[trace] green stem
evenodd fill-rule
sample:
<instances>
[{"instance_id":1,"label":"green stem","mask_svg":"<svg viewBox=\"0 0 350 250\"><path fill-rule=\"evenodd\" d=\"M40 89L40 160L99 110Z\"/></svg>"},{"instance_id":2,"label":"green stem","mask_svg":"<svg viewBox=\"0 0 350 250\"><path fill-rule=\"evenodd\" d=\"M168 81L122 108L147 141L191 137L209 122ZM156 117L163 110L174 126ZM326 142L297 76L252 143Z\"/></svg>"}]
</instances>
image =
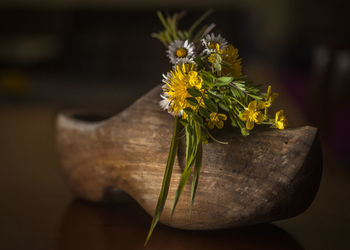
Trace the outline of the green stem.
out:
<instances>
[{"instance_id":1,"label":"green stem","mask_svg":"<svg viewBox=\"0 0 350 250\"><path fill-rule=\"evenodd\" d=\"M233 99L238 103L245 109L246 109L246 105L245 107L240 101L237 101L239 100L234 97L230 97Z\"/></svg>"},{"instance_id":2,"label":"green stem","mask_svg":"<svg viewBox=\"0 0 350 250\"><path fill-rule=\"evenodd\" d=\"M207 128L203 126L202 128L206 131L209 137L214 141L220 144L226 145L229 143L227 142L219 141L219 140L212 136L208 129Z\"/></svg>"}]
</instances>

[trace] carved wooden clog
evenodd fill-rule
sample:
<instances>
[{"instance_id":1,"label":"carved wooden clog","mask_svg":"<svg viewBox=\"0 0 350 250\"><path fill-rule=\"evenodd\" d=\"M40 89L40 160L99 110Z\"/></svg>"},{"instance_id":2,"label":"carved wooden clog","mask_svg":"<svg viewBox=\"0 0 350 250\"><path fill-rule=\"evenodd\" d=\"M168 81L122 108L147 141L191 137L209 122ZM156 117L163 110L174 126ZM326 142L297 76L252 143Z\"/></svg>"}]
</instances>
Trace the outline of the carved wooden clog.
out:
<instances>
[{"instance_id":1,"label":"carved wooden clog","mask_svg":"<svg viewBox=\"0 0 350 250\"><path fill-rule=\"evenodd\" d=\"M170 215L171 207L184 163L184 141L179 145L180 149L175 164L168 197L160 222L174 227L186 229L215 229L241 226L277 220L294 216L305 210L311 203L318 189L322 168L321 147L316 135L317 128L306 126L298 128L282 130L260 129L253 132L251 136L243 137L237 129L224 129L213 132L216 138L227 141L228 145L213 143L205 144L203 148L203 163L191 219L190 215L190 183L185 187L172 219ZM57 142L61 163L69 185L79 197L93 201L103 201L105 194L122 189L135 199L149 214L153 215L159 194L168 155L173 125L173 117L160 109L158 104L161 87L156 87L124 111L108 119L95 122L78 119L75 113L60 113L57 120Z\"/></svg>"}]
</instances>

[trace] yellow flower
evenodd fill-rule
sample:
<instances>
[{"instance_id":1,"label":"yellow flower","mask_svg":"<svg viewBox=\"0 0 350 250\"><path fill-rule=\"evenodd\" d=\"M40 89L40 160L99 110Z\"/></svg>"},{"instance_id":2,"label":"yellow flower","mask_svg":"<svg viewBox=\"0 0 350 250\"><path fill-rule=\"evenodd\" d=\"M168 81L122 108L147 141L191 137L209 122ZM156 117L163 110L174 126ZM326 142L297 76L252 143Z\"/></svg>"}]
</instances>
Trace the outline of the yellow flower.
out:
<instances>
[{"instance_id":1,"label":"yellow flower","mask_svg":"<svg viewBox=\"0 0 350 250\"><path fill-rule=\"evenodd\" d=\"M275 120L275 124L277 128L282 130L286 128L288 126L288 122L284 114L284 112L285 111L281 110L277 112L276 111Z\"/></svg>"},{"instance_id":2,"label":"yellow flower","mask_svg":"<svg viewBox=\"0 0 350 250\"><path fill-rule=\"evenodd\" d=\"M218 57L218 55L222 54L224 52L220 49L220 45L216 42L210 42L209 44L209 48L214 51L216 52L211 53L208 58L208 61L213 64L215 63Z\"/></svg>"},{"instance_id":3,"label":"yellow flower","mask_svg":"<svg viewBox=\"0 0 350 250\"><path fill-rule=\"evenodd\" d=\"M215 45L216 53L221 54L224 52L220 49L220 47L219 43L215 43Z\"/></svg>"},{"instance_id":4,"label":"yellow flower","mask_svg":"<svg viewBox=\"0 0 350 250\"><path fill-rule=\"evenodd\" d=\"M217 49L217 47L221 48L220 47L218 43L214 41L210 41L208 47L209 49L213 50Z\"/></svg>"},{"instance_id":5,"label":"yellow flower","mask_svg":"<svg viewBox=\"0 0 350 250\"><path fill-rule=\"evenodd\" d=\"M214 125L215 126L220 129L223 128L224 124L223 120L224 121L227 120L227 116L224 114L216 113L214 112L210 114L210 119L207 119L208 123L208 127L211 129L214 129Z\"/></svg>"},{"instance_id":6,"label":"yellow flower","mask_svg":"<svg viewBox=\"0 0 350 250\"><path fill-rule=\"evenodd\" d=\"M269 85L268 88L266 96L264 97L265 101L264 100L265 108L265 115L267 114L267 110L272 104L277 97L278 95L278 93L272 93L271 95L271 85Z\"/></svg>"},{"instance_id":7,"label":"yellow flower","mask_svg":"<svg viewBox=\"0 0 350 250\"><path fill-rule=\"evenodd\" d=\"M242 113L241 118L242 121L246 121L246 127L249 131L250 130L254 128L254 123L259 124L260 124L264 121L264 117L262 113L258 110L260 110L264 108L264 103L262 102L257 103L257 101L255 100L251 102L250 102L248 106L248 109Z\"/></svg>"},{"instance_id":8,"label":"yellow flower","mask_svg":"<svg viewBox=\"0 0 350 250\"><path fill-rule=\"evenodd\" d=\"M242 75L242 68L241 64L242 60L243 59L239 58L238 49L236 48L232 45L229 45L223 49L222 52L222 57L225 62L231 65L231 68L223 67L222 71L223 75L225 75L229 74L234 77L238 77Z\"/></svg>"},{"instance_id":9,"label":"yellow flower","mask_svg":"<svg viewBox=\"0 0 350 250\"><path fill-rule=\"evenodd\" d=\"M216 54L214 53L213 53L208 57L208 61L213 64L215 62L216 58Z\"/></svg>"},{"instance_id":10,"label":"yellow flower","mask_svg":"<svg viewBox=\"0 0 350 250\"><path fill-rule=\"evenodd\" d=\"M169 111L176 115L181 115L182 110L187 107L194 107L188 103L186 99L188 97L192 97L187 90L188 88L195 87L201 91L203 79L199 76L197 71L195 69L195 65L191 64L182 64L181 68L178 64L173 71L170 71L170 76L165 78L163 81L166 85L164 89L165 94L168 96L169 106ZM201 98L197 97L198 102L202 103ZM184 112L183 117L185 118L187 117Z\"/></svg>"}]
</instances>

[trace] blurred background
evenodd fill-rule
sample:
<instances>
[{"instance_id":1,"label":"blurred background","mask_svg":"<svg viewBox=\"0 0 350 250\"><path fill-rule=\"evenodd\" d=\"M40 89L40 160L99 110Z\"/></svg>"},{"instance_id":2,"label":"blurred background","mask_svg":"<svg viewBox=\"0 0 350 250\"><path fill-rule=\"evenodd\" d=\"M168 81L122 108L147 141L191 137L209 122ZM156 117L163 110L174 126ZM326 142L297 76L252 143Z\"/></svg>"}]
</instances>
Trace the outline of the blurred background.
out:
<instances>
[{"instance_id":1,"label":"blurred background","mask_svg":"<svg viewBox=\"0 0 350 250\"><path fill-rule=\"evenodd\" d=\"M309 124L319 128L324 152L327 171L339 173L327 187L339 182L344 184L338 191L350 186L350 105L348 101L350 93L350 5L348 1L332 0L234 0L173 0L167 1L153 0L149 1L137 0L0 0L0 9L0 185L4 194L12 202L1 210L3 230L7 232L9 237L16 235L17 226L13 224L13 216L19 216L23 225L29 225L33 222L28 217L40 218L40 208L32 202L30 194L38 194L47 210L53 212L60 208L65 208L71 198L62 182L54 144L54 125L56 112L72 108L111 110L117 113L149 90L161 83L162 73L166 73L170 66L162 44L149 36L153 32L159 31L162 27L156 16L156 10L163 10L169 13L186 9L188 14L180 23L180 27L185 28L210 7L216 11L207 19L207 23L216 23L218 27L214 31L223 35L237 47L243 60L243 71L253 80L265 86L272 84L274 90L280 94L275 106L286 110L291 127ZM22 209L13 210L14 204L24 204L31 207L26 214ZM27 238L27 243L40 238L39 234ZM341 193L347 201L350 196L347 189ZM334 197L335 193L329 192L323 200L329 202L327 198ZM38 232L48 230L44 221ZM17 182L22 184L17 188L12 188ZM13 242L7 238L8 245Z\"/></svg>"},{"instance_id":2,"label":"blurred background","mask_svg":"<svg viewBox=\"0 0 350 250\"><path fill-rule=\"evenodd\" d=\"M297 112L299 116L294 118L294 114L289 114L291 125L298 125L308 123L320 127L323 137L342 160L350 162L349 145L349 104L346 99L349 91L349 69L350 65L349 44L349 5L348 1L304 0L275 0L259 1L255 0L217 1L165 1L153 0L149 1L133 0L128 1L92 0L60 0L44 1L2 0L0 7L0 102L5 105L38 105L60 107L124 108L151 88L161 83L161 74L169 71L169 64L165 54L165 49L159 41L151 38L150 34L162 28L154 12L159 9L171 12L188 9L188 14L179 25L186 29L203 11L211 7L216 10L206 22L218 24L215 32L220 33L239 48L245 71L252 79L264 85L271 83L288 102L287 112Z\"/></svg>"}]
</instances>

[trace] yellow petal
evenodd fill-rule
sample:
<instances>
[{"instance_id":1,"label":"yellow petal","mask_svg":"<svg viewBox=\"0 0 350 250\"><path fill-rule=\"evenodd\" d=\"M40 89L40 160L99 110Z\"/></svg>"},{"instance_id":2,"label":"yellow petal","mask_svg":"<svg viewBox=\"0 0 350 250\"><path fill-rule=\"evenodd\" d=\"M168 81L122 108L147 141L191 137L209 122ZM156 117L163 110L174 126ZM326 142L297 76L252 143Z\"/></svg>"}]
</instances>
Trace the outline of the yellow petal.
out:
<instances>
[{"instance_id":1,"label":"yellow petal","mask_svg":"<svg viewBox=\"0 0 350 250\"><path fill-rule=\"evenodd\" d=\"M222 129L224 125L224 122L223 121L219 121L216 125L219 129Z\"/></svg>"},{"instance_id":2,"label":"yellow petal","mask_svg":"<svg viewBox=\"0 0 350 250\"><path fill-rule=\"evenodd\" d=\"M241 120L244 121L246 121L248 119L249 115L249 111L244 111L241 116Z\"/></svg>"},{"instance_id":3,"label":"yellow petal","mask_svg":"<svg viewBox=\"0 0 350 250\"><path fill-rule=\"evenodd\" d=\"M275 120L276 122L280 120L283 115L284 117L284 112L285 111L281 110L277 112L276 111Z\"/></svg>"},{"instance_id":4,"label":"yellow petal","mask_svg":"<svg viewBox=\"0 0 350 250\"><path fill-rule=\"evenodd\" d=\"M267 91L267 99L270 95L271 93L271 85L269 85Z\"/></svg>"},{"instance_id":5,"label":"yellow petal","mask_svg":"<svg viewBox=\"0 0 350 250\"><path fill-rule=\"evenodd\" d=\"M248 109L251 110L255 110L257 105L257 103L255 99L254 101L250 102L248 106Z\"/></svg>"},{"instance_id":6,"label":"yellow petal","mask_svg":"<svg viewBox=\"0 0 350 250\"><path fill-rule=\"evenodd\" d=\"M278 93L274 93L272 94L270 100L271 98L271 102L272 102L278 97Z\"/></svg>"},{"instance_id":7,"label":"yellow petal","mask_svg":"<svg viewBox=\"0 0 350 250\"><path fill-rule=\"evenodd\" d=\"M276 124L277 128L281 130L285 129L284 128L284 126L283 122L278 121Z\"/></svg>"},{"instance_id":8,"label":"yellow petal","mask_svg":"<svg viewBox=\"0 0 350 250\"><path fill-rule=\"evenodd\" d=\"M259 101L258 104L258 109L264 109L266 106L266 102L262 101Z\"/></svg>"},{"instance_id":9,"label":"yellow petal","mask_svg":"<svg viewBox=\"0 0 350 250\"><path fill-rule=\"evenodd\" d=\"M264 120L264 115L260 112L256 112L258 113L256 119L256 121L254 121L258 124L261 124Z\"/></svg>"},{"instance_id":10,"label":"yellow petal","mask_svg":"<svg viewBox=\"0 0 350 250\"><path fill-rule=\"evenodd\" d=\"M287 120L284 115L284 111L283 110L279 110L281 111L276 112L275 119L275 123L277 128L280 129L284 129L287 125L288 124Z\"/></svg>"},{"instance_id":11,"label":"yellow petal","mask_svg":"<svg viewBox=\"0 0 350 250\"><path fill-rule=\"evenodd\" d=\"M223 120L227 120L227 116L224 114L218 114L219 119Z\"/></svg>"},{"instance_id":12,"label":"yellow petal","mask_svg":"<svg viewBox=\"0 0 350 250\"><path fill-rule=\"evenodd\" d=\"M252 120L248 120L246 123L246 127L249 131L250 130L254 128L254 122Z\"/></svg>"}]
</instances>

